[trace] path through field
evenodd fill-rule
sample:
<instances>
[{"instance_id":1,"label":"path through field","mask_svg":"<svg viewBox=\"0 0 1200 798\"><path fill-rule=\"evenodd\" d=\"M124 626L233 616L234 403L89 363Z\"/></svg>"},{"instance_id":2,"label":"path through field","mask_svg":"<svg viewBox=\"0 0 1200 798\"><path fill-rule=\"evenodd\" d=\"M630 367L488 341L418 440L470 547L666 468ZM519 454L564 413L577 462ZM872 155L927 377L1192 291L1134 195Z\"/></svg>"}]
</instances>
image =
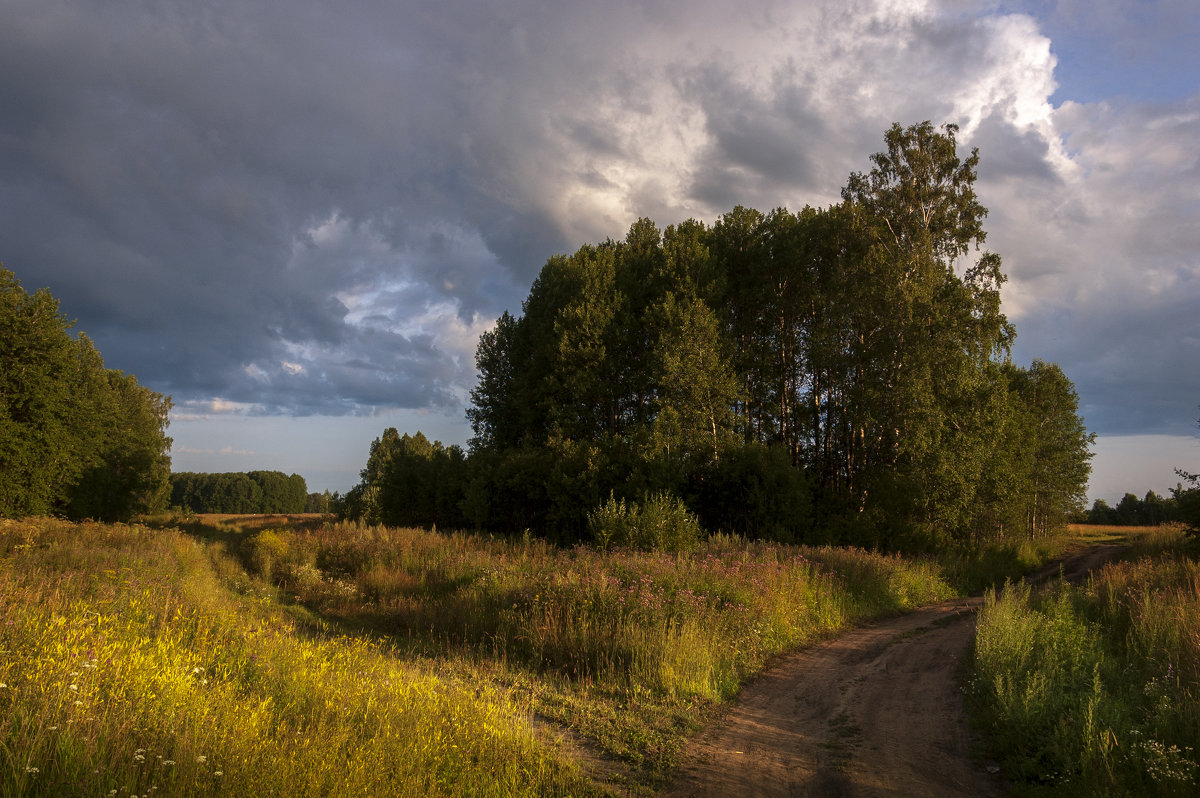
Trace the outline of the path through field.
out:
<instances>
[{"instance_id":1,"label":"path through field","mask_svg":"<svg viewBox=\"0 0 1200 798\"><path fill-rule=\"evenodd\" d=\"M960 667L968 651L982 599L977 597L934 604L917 612L860 628L833 640L789 655L745 688L723 723L698 738L672 787L664 794L672 796L1002 796L1001 780L972 759L960 685ZM1118 553L1120 546L1095 546L1074 554L1030 577L1032 581L1063 575L1074 582Z\"/></svg>"}]
</instances>

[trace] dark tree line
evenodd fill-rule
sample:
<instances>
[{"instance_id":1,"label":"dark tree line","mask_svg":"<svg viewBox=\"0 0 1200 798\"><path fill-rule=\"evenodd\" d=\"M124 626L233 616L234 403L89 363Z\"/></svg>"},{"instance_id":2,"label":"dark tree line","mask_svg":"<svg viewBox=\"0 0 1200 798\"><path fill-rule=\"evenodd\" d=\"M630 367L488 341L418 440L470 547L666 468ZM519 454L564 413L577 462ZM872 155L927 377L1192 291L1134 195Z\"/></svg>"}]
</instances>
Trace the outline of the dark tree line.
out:
<instances>
[{"instance_id":1,"label":"dark tree line","mask_svg":"<svg viewBox=\"0 0 1200 798\"><path fill-rule=\"evenodd\" d=\"M298 474L287 475L278 471L250 471L252 472L212 473L181 472L170 475L170 504L184 511L198 513L242 514L253 513L303 513L309 511L310 506L319 506L318 495L309 495L304 478Z\"/></svg>"},{"instance_id":2,"label":"dark tree line","mask_svg":"<svg viewBox=\"0 0 1200 798\"><path fill-rule=\"evenodd\" d=\"M1187 491L1181 484L1172 490L1172 496L1159 496L1152 489L1141 498L1128 491L1114 506L1102 499L1097 499L1082 518L1088 523L1095 524L1126 526L1150 526L1184 521L1183 511L1177 497Z\"/></svg>"},{"instance_id":3,"label":"dark tree line","mask_svg":"<svg viewBox=\"0 0 1200 798\"><path fill-rule=\"evenodd\" d=\"M1115 506L1111 506L1104 500L1098 498L1086 514L1079 516L1086 523L1125 526L1149 526L1167 523L1182 523L1190 534L1200 537L1200 475L1177 468L1176 473L1182 481L1171 489L1171 495L1166 497L1158 496L1152 489L1140 500L1135 494L1127 492Z\"/></svg>"},{"instance_id":4,"label":"dark tree line","mask_svg":"<svg viewBox=\"0 0 1200 798\"><path fill-rule=\"evenodd\" d=\"M982 248L984 210L974 192L978 152L962 161L956 153L955 126L891 127L869 173L851 175L839 205L796 212L734 208L710 226L694 220L660 229L648 218L637 221L626 236L549 259L532 286L519 317L506 312L480 342L476 358L480 376L468 414L474 433L469 454L390 430L374 444L357 493L359 514L390 523L463 524L498 531L530 529L573 540L584 534L587 514L605 501L666 493L682 498L708 528L779 538L899 545L913 539L1038 535L1079 509L1089 473L1090 444L1073 386L1056 364L1014 365L1008 355L1015 331L1000 310L1001 260Z\"/></svg>"},{"instance_id":5,"label":"dark tree line","mask_svg":"<svg viewBox=\"0 0 1200 798\"><path fill-rule=\"evenodd\" d=\"M58 301L45 289L27 294L13 273L0 267L0 516L63 515L70 517L118 520L164 508L169 493L170 439L166 434L171 399L139 385L133 376L105 367L100 354L86 335L71 336L72 323L60 313Z\"/></svg>"}]
</instances>

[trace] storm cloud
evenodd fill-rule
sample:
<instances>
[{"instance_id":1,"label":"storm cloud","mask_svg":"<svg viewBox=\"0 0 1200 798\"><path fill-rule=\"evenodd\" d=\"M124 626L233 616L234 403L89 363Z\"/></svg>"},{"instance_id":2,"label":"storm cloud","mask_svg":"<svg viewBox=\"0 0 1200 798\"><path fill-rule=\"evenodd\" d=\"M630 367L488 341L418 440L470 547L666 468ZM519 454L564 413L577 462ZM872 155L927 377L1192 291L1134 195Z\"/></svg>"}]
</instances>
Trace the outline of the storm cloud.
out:
<instances>
[{"instance_id":1,"label":"storm cloud","mask_svg":"<svg viewBox=\"0 0 1200 798\"><path fill-rule=\"evenodd\" d=\"M473 353L478 337L504 309L515 310L548 256L623 233L641 215L665 225L691 217L709 221L738 203L768 209L833 203L849 172L866 169L891 122L954 122L964 147L981 147L979 196L990 209L988 247L1004 257L1006 310L1018 325L1018 358L1056 360L1077 383L1090 429L1101 433L1188 433L1200 395L1200 174L1200 81L1186 35L1171 92L1103 99L1058 83L1055 30L1067 41L1118 40L1127 20L1113 8L1086 18L1066 2L1041 19L981 0L728 3L240 2L81 3L58 0L0 0L0 258L30 290L47 285L114 366L173 396L184 414L366 415L394 408L458 412L475 378ZM1163 2L1130 27L1129 60L1158 34L1175 43L1195 15L1182 4Z\"/></svg>"}]
</instances>

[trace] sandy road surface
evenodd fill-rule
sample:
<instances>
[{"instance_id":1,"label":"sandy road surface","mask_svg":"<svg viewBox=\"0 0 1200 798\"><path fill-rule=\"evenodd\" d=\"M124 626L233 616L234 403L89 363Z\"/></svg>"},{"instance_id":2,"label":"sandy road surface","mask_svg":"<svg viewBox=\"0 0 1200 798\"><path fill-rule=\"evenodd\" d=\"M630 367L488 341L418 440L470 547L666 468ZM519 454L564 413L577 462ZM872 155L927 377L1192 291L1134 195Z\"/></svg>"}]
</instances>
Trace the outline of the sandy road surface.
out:
<instances>
[{"instance_id":1,"label":"sandy road surface","mask_svg":"<svg viewBox=\"0 0 1200 798\"><path fill-rule=\"evenodd\" d=\"M959 679L961 663L969 650L981 597L934 604L914 613L860 628L826 643L795 652L746 687L725 721L696 740L668 795L675 796L944 796L1002 796L1001 780L972 759ZM1118 546L1096 546L1081 551L1035 574L1030 581L1063 575L1075 581L1117 554Z\"/></svg>"}]
</instances>

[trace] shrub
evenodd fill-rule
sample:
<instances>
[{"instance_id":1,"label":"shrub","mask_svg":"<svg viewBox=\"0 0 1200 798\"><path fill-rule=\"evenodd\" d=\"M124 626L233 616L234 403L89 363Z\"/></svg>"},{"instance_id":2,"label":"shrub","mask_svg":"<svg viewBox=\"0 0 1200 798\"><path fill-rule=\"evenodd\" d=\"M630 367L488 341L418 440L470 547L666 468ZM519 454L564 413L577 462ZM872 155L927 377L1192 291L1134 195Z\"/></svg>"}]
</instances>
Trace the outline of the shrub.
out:
<instances>
[{"instance_id":1,"label":"shrub","mask_svg":"<svg viewBox=\"0 0 1200 798\"><path fill-rule=\"evenodd\" d=\"M699 522L678 497L668 493L656 493L647 497L641 505L612 497L588 516L588 529L599 548L606 549L612 546L624 546L646 550L675 552L695 549L703 535Z\"/></svg>"}]
</instances>

